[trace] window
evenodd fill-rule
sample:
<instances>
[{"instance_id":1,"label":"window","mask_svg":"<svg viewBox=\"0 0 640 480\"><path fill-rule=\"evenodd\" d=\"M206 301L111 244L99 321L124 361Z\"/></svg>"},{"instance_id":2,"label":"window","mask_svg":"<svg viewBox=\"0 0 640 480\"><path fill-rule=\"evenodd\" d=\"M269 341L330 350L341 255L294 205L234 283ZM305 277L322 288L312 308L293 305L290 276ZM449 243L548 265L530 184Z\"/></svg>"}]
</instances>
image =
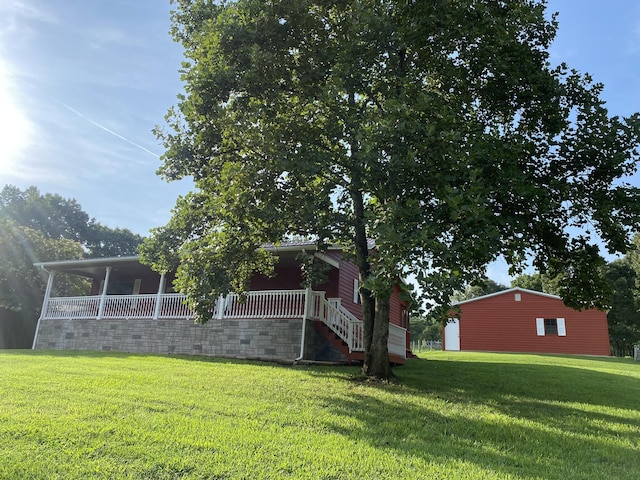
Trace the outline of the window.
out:
<instances>
[{"instance_id":1,"label":"window","mask_svg":"<svg viewBox=\"0 0 640 480\"><path fill-rule=\"evenodd\" d=\"M120 281L116 280L109 281L107 291L107 295L136 295L140 293L141 283L141 279L136 279L134 280L124 280ZM99 291L101 295L104 288L104 280L101 280L100 285Z\"/></svg>"},{"instance_id":2,"label":"window","mask_svg":"<svg viewBox=\"0 0 640 480\"><path fill-rule=\"evenodd\" d=\"M544 319L544 327L545 335L557 335L558 331L557 326L557 319L553 318L555 319Z\"/></svg>"},{"instance_id":3,"label":"window","mask_svg":"<svg viewBox=\"0 0 640 480\"><path fill-rule=\"evenodd\" d=\"M400 313L401 324L400 326L404 328L408 328L409 326L409 319L408 312L406 308L401 308L401 315Z\"/></svg>"},{"instance_id":4,"label":"window","mask_svg":"<svg viewBox=\"0 0 640 480\"><path fill-rule=\"evenodd\" d=\"M537 318L536 323L537 335L540 336L554 335L561 336L566 336L565 318Z\"/></svg>"},{"instance_id":5,"label":"window","mask_svg":"<svg viewBox=\"0 0 640 480\"><path fill-rule=\"evenodd\" d=\"M127 280L119 281L115 280L109 282L107 289L107 295L131 295L134 289L134 280Z\"/></svg>"}]
</instances>

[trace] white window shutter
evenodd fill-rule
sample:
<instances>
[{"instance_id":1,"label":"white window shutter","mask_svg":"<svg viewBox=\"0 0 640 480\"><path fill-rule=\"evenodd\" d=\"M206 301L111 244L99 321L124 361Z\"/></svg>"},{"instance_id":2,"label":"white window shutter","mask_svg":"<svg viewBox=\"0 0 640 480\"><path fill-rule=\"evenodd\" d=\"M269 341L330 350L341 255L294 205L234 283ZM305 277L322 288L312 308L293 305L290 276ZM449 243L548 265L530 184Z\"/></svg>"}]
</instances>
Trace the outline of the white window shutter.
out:
<instances>
[{"instance_id":1,"label":"white window shutter","mask_svg":"<svg viewBox=\"0 0 640 480\"><path fill-rule=\"evenodd\" d=\"M356 305L360 303L359 284L359 280L358 279L354 279L353 284L353 301Z\"/></svg>"},{"instance_id":2,"label":"white window shutter","mask_svg":"<svg viewBox=\"0 0 640 480\"><path fill-rule=\"evenodd\" d=\"M537 334L539 336L545 336L545 329L544 318L536 318L536 322Z\"/></svg>"},{"instance_id":3,"label":"white window shutter","mask_svg":"<svg viewBox=\"0 0 640 480\"><path fill-rule=\"evenodd\" d=\"M557 318L557 326L558 336L566 336L566 332L565 319L563 318Z\"/></svg>"}]
</instances>

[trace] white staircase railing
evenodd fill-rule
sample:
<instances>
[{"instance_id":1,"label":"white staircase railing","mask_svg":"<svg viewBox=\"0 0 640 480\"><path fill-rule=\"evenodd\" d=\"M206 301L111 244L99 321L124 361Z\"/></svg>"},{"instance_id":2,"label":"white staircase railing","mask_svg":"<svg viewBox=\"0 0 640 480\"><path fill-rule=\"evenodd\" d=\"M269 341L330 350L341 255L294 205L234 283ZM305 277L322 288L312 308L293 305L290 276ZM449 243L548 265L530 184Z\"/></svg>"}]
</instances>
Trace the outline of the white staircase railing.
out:
<instances>
[{"instance_id":1,"label":"white staircase railing","mask_svg":"<svg viewBox=\"0 0 640 480\"><path fill-rule=\"evenodd\" d=\"M364 344L362 322L341 306L340 299L326 299L323 292L313 292L314 296L312 318L320 320L326 325L347 344L350 352L360 352L364 351Z\"/></svg>"},{"instance_id":2,"label":"white staircase railing","mask_svg":"<svg viewBox=\"0 0 640 480\"><path fill-rule=\"evenodd\" d=\"M314 294L312 318L319 319L324 323L346 343L350 352L360 352L364 351L363 323L341 305L341 299L337 298L326 299L324 292L313 292ZM407 330L395 324L389 323L388 352L406 359L407 343Z\"/></svg>"}]
</instances>

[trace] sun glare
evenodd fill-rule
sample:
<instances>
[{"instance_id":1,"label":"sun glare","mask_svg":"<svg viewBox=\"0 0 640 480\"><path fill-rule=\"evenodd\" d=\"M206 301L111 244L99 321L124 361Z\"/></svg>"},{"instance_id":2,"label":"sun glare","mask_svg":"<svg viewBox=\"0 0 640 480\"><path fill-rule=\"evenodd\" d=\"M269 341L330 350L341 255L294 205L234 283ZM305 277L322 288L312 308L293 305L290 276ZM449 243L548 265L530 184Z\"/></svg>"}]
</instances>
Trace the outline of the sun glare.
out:
<instances>
[{"instance_id":1,"label":"sun glare","mask_svg":"<svg viewBox=\"0 0 640 480\"><path fill-rule=\"evenodd\" d=\"M13 87L6 69L0 63L0 175L4 175L13 173L18 164L19 156L28 144L31 131L31 124L26 115L17 104Z\"/></svg>"}]
</instances>

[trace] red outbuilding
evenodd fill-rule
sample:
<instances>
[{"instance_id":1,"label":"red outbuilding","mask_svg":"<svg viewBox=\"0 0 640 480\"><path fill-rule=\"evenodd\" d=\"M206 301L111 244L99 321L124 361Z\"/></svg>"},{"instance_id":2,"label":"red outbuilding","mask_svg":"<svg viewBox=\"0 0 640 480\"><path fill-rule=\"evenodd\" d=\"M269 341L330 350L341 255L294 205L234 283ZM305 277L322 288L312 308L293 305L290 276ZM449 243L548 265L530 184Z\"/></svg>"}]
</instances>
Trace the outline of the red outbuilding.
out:
<instances>
[{"instance_id":1,"label":"red outbuilding","mask_svg":"<svg viewBox=\"0 0 640 480\"><path fill-rule=\"evenodd\" d=\"M450 320L445 327L443 338L443 350L520 352L597 355L610 356L610 350L606 312L593 309L579 311L566 306L561 298L557 296L519 288L515 288L456 303L460 310L459 318Z\"/></svg>"}]
</instances>

